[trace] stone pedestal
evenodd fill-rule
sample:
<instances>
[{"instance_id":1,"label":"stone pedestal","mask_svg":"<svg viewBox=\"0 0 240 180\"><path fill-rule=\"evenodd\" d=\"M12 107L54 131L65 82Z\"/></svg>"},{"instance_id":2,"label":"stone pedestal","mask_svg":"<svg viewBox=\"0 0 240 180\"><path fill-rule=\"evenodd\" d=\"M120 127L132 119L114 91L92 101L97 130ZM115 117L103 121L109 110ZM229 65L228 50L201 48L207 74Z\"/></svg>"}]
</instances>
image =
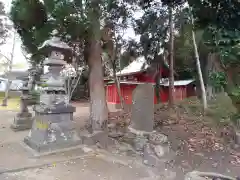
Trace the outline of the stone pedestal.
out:
<instances>
[{"instance_id":1,"label":"stone pedestal","mask_svg":"<svg viewBox=\"0 0 240 180\"><path fill-rule=\"evenodd\" d=\"M33 121L32 114L28 112L20 112L22 113L18 113L14 119L13 124L10 126L13 131L20 131L27 130L31 129Z\"/></svg>"},{"instance_id":2,"label":"stone pedestal","mask_svg":"<svg viewBox=\"0 0 240 180\"><path fill-rule=\"evenodd\" d=\"M77 133L75 129L75 125L72 120L73 114L75 111L75 107L63 103L56 105L51 109L37 105L35 108L35 116L32 128L28 136L23 141L31 148L40 153L50 152L61 149L68 148L81 144L82 142Z\"/></svg>"},{"instance_id":3,"label":"stone pedestal","mask_svg":"<svg viewBox=\"0 0 240 180\"><path fill-rule=\"evenodd\" d=\"M13 131L21 131L31 129L33 120L32 118L32 114L30 113L29 113L27 105L28 105L28 90L26 87L22 89L22 94L21 98L20 111L14 118L13 124L10 126Z\"/></svg>"}]
</instances>

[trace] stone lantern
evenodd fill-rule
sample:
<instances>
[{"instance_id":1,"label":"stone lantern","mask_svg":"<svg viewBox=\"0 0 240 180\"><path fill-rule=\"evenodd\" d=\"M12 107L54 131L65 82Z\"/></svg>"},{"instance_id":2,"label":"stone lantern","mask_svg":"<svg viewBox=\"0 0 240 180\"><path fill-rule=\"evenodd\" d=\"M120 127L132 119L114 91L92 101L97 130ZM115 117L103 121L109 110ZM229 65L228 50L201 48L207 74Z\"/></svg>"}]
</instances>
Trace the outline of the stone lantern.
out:
<instances>
[{"instance_id":1,"label":"stone lantern","mask_svg":"<svg viewBox=\"0 0 240 180\"><path fill-rule=\"evenodd\" d=\"M27 82L28 78L25 78L21 80L24 80L25 82L25 83L21 89L22 94L21 96L20 107L20 111L14 118L13 124L11 124L11 129L15 131L20 131L24 130L31 129L32 125L32 115L29 111L27 106L29 105L29 90L27 86L28 83Z\"/></svg>"},{"instance_id":2,"label":"stone lantern","mask_svg":"<svg viewBox=\"0 0 240 180\"><path fill-rule=\"evenodd\" d=\"M71 53L71 49L68 45L63 42L61 42L59 38L53 37L52 39L45 41L43 45L38 50L48 57L43 64L49 67L48 78L44 83L42 90L40 94L40 100L39 104L34 107L35 115L33 124L29 134L24 140L27 145L38 152L42 152L53 151L58 149L67 148L77 145L81 143L81 141L76 132L74 126L73 118L73 114L76 108L66 102L65 99L69 97L65 94L64 81L60 74L62 68L66 63L65 58Z\"/></svg>"}]
</instances>

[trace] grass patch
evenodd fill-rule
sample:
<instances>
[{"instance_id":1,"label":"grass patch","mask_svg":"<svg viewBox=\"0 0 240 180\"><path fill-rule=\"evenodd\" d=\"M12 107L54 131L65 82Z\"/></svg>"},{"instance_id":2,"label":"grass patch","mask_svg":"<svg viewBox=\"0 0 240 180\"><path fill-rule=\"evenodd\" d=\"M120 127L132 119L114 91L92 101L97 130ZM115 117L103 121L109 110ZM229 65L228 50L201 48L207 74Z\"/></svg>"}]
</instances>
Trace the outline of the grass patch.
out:
<instances>
[{"instance_id":1,"label":"grass patch","mask_svg":"<svg viewBox=\"0 0 240 180\"><path fill-rule=\"evenodd\" d=\"M1 92L0 90L0 98L3 98L5 96L5 92Z\"/></svg>"},{"instance_id":2,"label":"grass patch","mask_svg":"<svg viewBox=\"0 0 240 180\"><path fill-rule=\"evenodd\" d=\"M16 97L12 98L10 97L8 100L7 106L1 106L3 99L2 95L1 97L0 95L0 110L7 110L16 111L20 109L20 97Z\"/></svg>"},{"instance_id":3,"label":"grass patch","mask_svg":"<svg viewBox=\"0 0 240 180\"><path fill-rule=\"evenodd\" d=\"M227 95L223 94L220 94L215 97L217 98L208 102L208 108L204 116L204 120L209 121L211 121L218 124L218 125L222 125L231 123L230 117L237 112L236 111L235 107L232 104L231 100ZM193 116L191 117L203 115L203 106L200 100L196 98L190 98L178 103L177 106L177 107L182 108L186 109L185 110L188 114L188 116Z\"/></svg>"}]
</instances>

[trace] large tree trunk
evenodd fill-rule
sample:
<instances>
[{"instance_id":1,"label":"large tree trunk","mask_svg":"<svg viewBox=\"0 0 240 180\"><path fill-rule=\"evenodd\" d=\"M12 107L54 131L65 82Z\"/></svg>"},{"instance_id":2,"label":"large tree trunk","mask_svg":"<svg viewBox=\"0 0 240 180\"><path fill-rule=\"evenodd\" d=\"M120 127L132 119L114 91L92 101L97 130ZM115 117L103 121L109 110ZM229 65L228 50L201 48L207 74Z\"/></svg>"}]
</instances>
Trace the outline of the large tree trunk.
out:
<instances>
[{"instance_id":1,"label":"large tree trunk","mask_svg":"<svg viewBox=\"0 0 240 180\"><path fill-rule=\"evenodd\" d=\"M96 40L91 40L90 45L90 51L88 58L88 62L90 73L89 78L90 98L90 123L91 127L90 128L94 131L99 131L106 130L107 126L108 114L108 110L106 100L104 84L103 73L102 64L101 53L101 49L100 42Z\"/></svg>"},{"instance_id":2,"label":"large tree trunk","mask_svg":"<svg viewBox=\"0 0 240 180\"><path fill-rule=\"evenodd\" d=\"M197 71L199 78L201 90L202 96L203 107L205 111L207 108L207 100L205 87L204 83L203 78L201 67L200 61L199 58L198 50L196 42L195 33L193 28L192 31L192 38L194 50L195 59L196 61ZM193 18L191 15L192 25L194 25Z\"/></svg>"},{"instance_id":3,"label":"large tree trunk","mask_svg":"<svg viewBox=\"0 0 240 180\"><path fill-rule=\"evenodd\" d=\"M169 69L170 71L169 82L169 107L173 107L174 103L174 71L173 58L174 44L173 27L173 15L172 8L173 7L169 6L169 19L170 39L169 56L170 60L169 58L169 67L170 65Z\"/></svg>"}]
</instances>

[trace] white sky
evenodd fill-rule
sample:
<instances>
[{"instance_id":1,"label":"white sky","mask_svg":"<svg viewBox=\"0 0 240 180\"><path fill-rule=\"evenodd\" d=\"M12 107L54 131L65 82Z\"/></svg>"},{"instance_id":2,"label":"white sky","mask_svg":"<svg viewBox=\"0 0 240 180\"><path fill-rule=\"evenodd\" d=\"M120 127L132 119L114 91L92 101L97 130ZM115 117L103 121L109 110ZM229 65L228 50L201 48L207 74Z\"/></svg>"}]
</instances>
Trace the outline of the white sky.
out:
<instances>
[{"instance_id":1,"label":"white sky","mask_svg":"<svg viewBox=\"0 0 240 180\"><path fill-rule=\"evenodd\" d=\"M18 36L16 39L15 46L13 62L13 64L25 64L26 67L24 69L28 68L27 61L23 55L21 49L21 41ZM10 58L13 45L13 38L14 40L13 32L11 32L11 34L7 39L5 44L1 46L0 47L0 52L9 58ZM0 0L1 1L4 3L6 10L6 12L9 12L11 3L11 0Z\"/></svg>"},{"instance_id":2,"label":"white sky","mask_svg":"<svg viewBox=\"0 0 240 180\"><path fill-rule=\"evenodd\" d=\"M13 61L14 64L22 63L20 64L26 64L27 67L27 61L23 55L21 51L21 41L18 37L15 44L14 58ZM6 44L0 46L0 52L6 56L10 58L12 48L13 44L13 34L12 32L12 36L10 36L7 40ZM135 40L136 38L138 39L135 35L134 31L132 28L128 28L123 35L124 39L134 38ZM4 3L6 10L6 12L8 12L10 11L11 3L12 0L0 0L1 1ZM134 16L139 17L140 17L142 13L138 12L136 12Z\"/></svg>"}]
</instances>

